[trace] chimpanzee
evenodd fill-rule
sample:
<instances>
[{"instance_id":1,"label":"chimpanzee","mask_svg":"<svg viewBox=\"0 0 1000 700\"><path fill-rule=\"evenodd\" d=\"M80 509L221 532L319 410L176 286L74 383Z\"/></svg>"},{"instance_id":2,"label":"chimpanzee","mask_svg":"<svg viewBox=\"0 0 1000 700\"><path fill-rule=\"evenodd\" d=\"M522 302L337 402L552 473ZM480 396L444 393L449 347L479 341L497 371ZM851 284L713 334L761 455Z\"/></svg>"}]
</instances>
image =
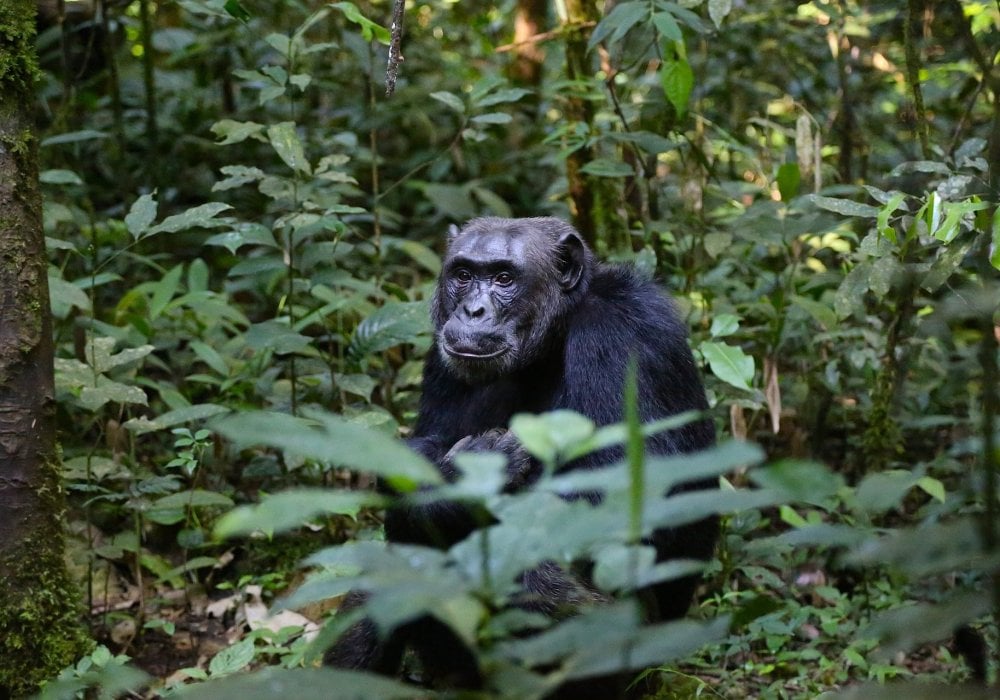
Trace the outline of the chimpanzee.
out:
<instances>
[{"instance_id":1,"label":"chimpanzee","mask_svg":"<svg viewBox=\"0 0 1000 700\"><path fill-rule=\"evenodd\" d=\"M541 474L541 466L527 455L506 428L513 414L571 408L602 426L623 420L623 390L629 357L636 358L640 417L645 422L690 410L705 410L707 403L682 322L663 291L628 267L599 264L574 228L557 218L477 218L449 233L448 248L431 308L435 337L425 364L419 416L409 445L435 463L449 481L458 475L451 457L458 451L498 450L508 456L508 492L530 486ZM404 646L414 647L428 672L459 686L474 687L482 681L473 656L442 624L429 617L405 625L389 639L380 641L373 624L364 620L341 637L325 658L330 665L397 673ZM384 528L388 541L449 548L483 524L480 515L457 503L441 501L427 506L390 508ZM536 602L528 606L546 612L564 604L600 600L601 594L551 563L524 575L522 585ZM657 531L651 539L661 561L670 558L709 559L717 536L717 521L710 519L676 529ZM644 596L649 619L661 620L681 617L687 611L697 580L691 577L657 584ZM647 451L663 455L696 451L714 443L714 426L706 419L648 438ZM565 469L594 469L621 458L621 449L597 452L567 465ZM352 594L344 607L354 607L364 600L363 593Z\"/></svg>"}]
</instances>

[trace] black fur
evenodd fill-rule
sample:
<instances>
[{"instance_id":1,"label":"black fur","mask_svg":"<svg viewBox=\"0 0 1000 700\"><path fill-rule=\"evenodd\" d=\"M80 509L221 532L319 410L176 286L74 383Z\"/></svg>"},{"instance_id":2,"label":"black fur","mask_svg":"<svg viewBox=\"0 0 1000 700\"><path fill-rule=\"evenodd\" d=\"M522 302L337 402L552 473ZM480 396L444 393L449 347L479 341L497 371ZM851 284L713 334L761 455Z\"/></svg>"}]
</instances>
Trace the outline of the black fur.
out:
<instances>
[{"instance_id":1,"label":"black fur","mask_svg":"<svg viewBox=\"0 0 1000 700\"><path fill-rule=\"evenodd\" d=\"M629 267L598 264L571 225L554 218L508 219L475 219L451 236L432 311L437 336L425 363L420 414L410 446L436 463L449 480L457 474L451 458L457 450L500 450L509 456L507 491L515 491L533 483L541 469L505 430L513 414L571 408L603 426L623 419L623 389L629 356L637 359L640 418L645 422L708 406L684 328L670 301L655 284L642 279ZM458 665L470 663L471 655L454 652L455 641L430 619L413 623L380 646L369 623L367 636L356 629L340 640L327 659L335 665L371 668L392 674L402 645L416 646L421 656L442 656L425 647L439 645ZM385 526L389 541L447 548L484 524L484 515L454 503L440 502L420 508L392 508L387 514ZM601 600L601 595L552 564L524 574L526 596L536 601L524 606L551 614L567 605ZM652 539L660 559L679 558L710 558L718 532L715 520L707 520L675 530L657 532ZM661 620L683 616L689 605L697 580L689 578L661 583L646 593L648 618ZM648 439L647 450L656 455L700 450L714 443L714 427L705 419ZM621 449L592 454L568 465L568 469L601 467L621 457ZM476 685L478 668L453 668L444 675L465 685ZM510 279L499 274L509 269Z\"/></svg>"}]
</instances>

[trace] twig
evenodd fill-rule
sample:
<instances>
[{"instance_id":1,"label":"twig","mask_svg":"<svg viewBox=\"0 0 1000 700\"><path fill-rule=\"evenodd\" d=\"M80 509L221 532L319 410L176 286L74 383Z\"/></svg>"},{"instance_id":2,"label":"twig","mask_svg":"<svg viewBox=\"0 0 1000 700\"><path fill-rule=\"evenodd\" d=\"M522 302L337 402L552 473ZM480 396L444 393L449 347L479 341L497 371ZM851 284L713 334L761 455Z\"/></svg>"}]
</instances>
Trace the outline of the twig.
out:
<instances>
[{"instance_id":1,"label":"twig","mask_svg":"<svg viewBox=\"0 0 1000 700\"><path fill-rule=\"evenodd\" d=\"M398 75L399 65L404 59L401 53L401 45L405 0L394 0L390 30L391 36L386 74L386 97L392 96L394 92Z\"/></svg>"},{"instance_id":2,"label":"twig","mask_svg":"<svg viewBox=\"0 0 1000 700\"><path fill-rule=\"evenodd\" d=\"M495 53L502 53L512 51L526 45L540 43L553 39L566 32L570 28L575 29L590 28L596 26L597 23L593 21L580 22L564 26L557 29L533 35L521 41L500 46L495 49Z\"/></svg>"},{"instance_id":3,"label":"twig","mask_svg":"<svg viewBox=\"0 0 1000 700\"><path fill-rule=\"evenodd\" d=\"M925 108L919 74L919 57L913 34L913 25L916 21L918 12L923 6L923 0L908 0L907 9L904 20L904 46L907 77L913 97L916 123L916 129L920 144L923 158L930 158L930 153L928 127Z\"/></svg>"}]
</instances>

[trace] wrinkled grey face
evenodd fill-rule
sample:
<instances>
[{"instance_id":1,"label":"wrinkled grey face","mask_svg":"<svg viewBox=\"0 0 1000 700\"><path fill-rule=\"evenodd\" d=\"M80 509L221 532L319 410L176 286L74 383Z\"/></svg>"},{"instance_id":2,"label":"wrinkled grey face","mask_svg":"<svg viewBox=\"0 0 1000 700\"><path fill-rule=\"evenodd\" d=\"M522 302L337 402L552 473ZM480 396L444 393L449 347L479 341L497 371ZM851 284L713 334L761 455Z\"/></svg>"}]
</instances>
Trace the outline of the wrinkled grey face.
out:
<instances>
[{"instance_id":1,"label":"wrinkled grey face","mask_svg":"<svg viewBox=\"0 0 1000 700\"><path fill-rule=\"evenodd\" d=\"M541 220L484 219L474 221L452 239L439 282L435 307L438 349L446 365L461 378L473 383L488 381L512 372L534 360L549 337L554 318L562 309L566 293L579 280L579 275L572 275L572 284L567 284L565 274L559 270L561 242L552 232L530 224Z\"/></svg>"}]
</instances>

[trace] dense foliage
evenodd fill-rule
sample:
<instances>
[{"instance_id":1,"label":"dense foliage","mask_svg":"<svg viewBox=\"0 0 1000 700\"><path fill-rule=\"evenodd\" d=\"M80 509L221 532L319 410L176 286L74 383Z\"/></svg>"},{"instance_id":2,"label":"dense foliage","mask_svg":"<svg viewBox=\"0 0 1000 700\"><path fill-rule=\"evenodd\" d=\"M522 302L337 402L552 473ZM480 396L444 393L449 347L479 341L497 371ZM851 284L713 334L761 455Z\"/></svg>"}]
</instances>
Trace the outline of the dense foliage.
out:
<instances>
[{"instance_id":1,"label":"dense foliage","mask_svg":"<svg viewBox=\"0 0 1000 700\"><path fill-rule=\"evenodd\" d=\"M310 694L321 685L361 697L425 697L428 691L387 679L308 669L345 620L302 634L306 622L325 622L336 598L356 585L375 591L367 610L384 627L432 611L476 647L497 696L536 697L556 682L601 670L660 668L661 697L802 697L907 676L954 684L971 675L954 650L967 654L975 678L992 639L998 545L997 337L1000 153L1000 7L987 1L845 0L780 3L700 0L554 4L420 0L408 3L398 85L384 96L390 2L108 1L41 4L39 112L62 447L78 569L101 646L48 689L54 696L99 683L110 689L141 685L140 666L158 691L186 684L206 698ZM483 502L500 524L444 553L383 546L372 474L408 491L437 479L429 466L394 441L412 422L429 333L427 305L446 227L478 214L561 216L574 221L605 258L629 261L670 288L688 319L723 441L716 450L657 469L637 458L598 475L609 496L596 508L552 495L587 486L595 476L548 477L530 493L503 496L496 459L470 456L455 495ZM643 582L688 572L653 565L640 537L653 526L690 521L712 511L727 515L718 559L708 570L694 620L641 628L627 593ZM546 558L567 563L593 557L597 584L622 600L555 622L503 611L516 573ZM640 426L598 430L577 415L520 418L514 428L526 447L551 467L608 441L637 443ZM673 480L719 476L722 491L659 499ZM285 627L258 625L261 597L305 612ZM539 33L511 41L534 7ZM206 597L237 607L221 614Z\"/></svg>"}]
</instances>

